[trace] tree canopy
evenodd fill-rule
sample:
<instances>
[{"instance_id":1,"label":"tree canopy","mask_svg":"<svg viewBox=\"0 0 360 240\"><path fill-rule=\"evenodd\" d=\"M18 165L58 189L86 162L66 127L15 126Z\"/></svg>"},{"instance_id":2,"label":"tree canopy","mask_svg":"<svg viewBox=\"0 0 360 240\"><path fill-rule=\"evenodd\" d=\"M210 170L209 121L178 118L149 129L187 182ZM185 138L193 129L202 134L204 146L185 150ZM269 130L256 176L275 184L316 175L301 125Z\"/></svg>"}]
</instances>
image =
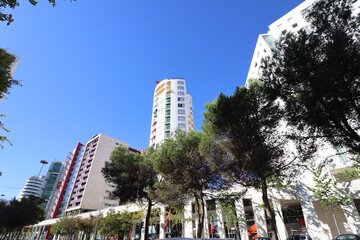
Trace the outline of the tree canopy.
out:
<instances>
[{"instance_id":1,"label":"tree canopy","mask_svg":"<svg viewBox=\"0 0 360 240\"><path fill-rule=\"evenodd\" d=\"M200 151L200 145L202 137L202 132L192 131L188 133L184 131L177 130L172 138L165 139L164 143L161 144L156 155L155 162L155 166L159 173L162 179L159 183L156 191L157 195L163 203L172 204L176 204L195 199L198 220L197 239L202 237L204 222L204 201L208 191L220 189L224 187L226 183L219 173L212 168Z\"/></svg>"},{"instance_id":2,"label":"tree canopy","mask_svg":"<svg viewBox=\"0 0 360 240\"><path fill-rule=\"evenodd\" d=\"M17 0L0 0L0 21L4 21L8 23L6 24L9 25L14 21L12 14L3 13L3 9L7 8L11 8L14 9L20 5L20 2ZM36 6L38 2L39 1L32 0L28 0L28 1L31 5ZM54 6L56 5L56 0L46 0ZM72 0L75 1L77 0Z\"/></svg>"},{"instance_id":3,"label":"tree canopy","mask_svg":"<svg viewBox=\"0 0 360 240\"><path fill-rule=\"evenodd\" d=\"M113 196L120 199L120 203L147 201L148 205L145 226L145 240L148 240L148 229L151 211L153 203L150 193L155 190L155 185L157 181L157 174L153 166L152 157L154 149L150 148L143 154L141 154L130 152L128 148L120 146L112 152L109 162L106 162L102 172L106 180L116 184L116 189L110 194Z\"/></svg>"},{"instance_id":4,"label":"tree canopy","mask_svg":"<svg viewBox=\"0 0 360 240\"><path fill-rule=\"evenodd\" d=\"M123 238L127 232L128 233L132 228L134 224L134 215L133 213L125 212L115 212L114 210L110 210L105 217L100 220L100 233L105 236L110 237L119 236L118 239L123 239Z\"/></svg>"},{"instance_id":5,"label":"tree canopy","mask_svg":"<svg viewBox=\"0 0 360 240\"><path fill-rule=\"evenodd\" d=\"M324 139L337 146L345 147L356 153L360 153L360 40L359 36L360 22L360 16L354 16L352 0L319 0L305 14L306 19L310 24L296 33L289 33L282 37L277 43L272 56L263 62L263 71L261 79L264 82L269 95L272 99L279 98L284 102L285 109L284 114L287 122L302 132L306 132L306 137Z\"/></svg>"},{"instance_id":6,"label":"tree canopy","mask_svg":"<svg viewBox=\"0 0 360 240\"><path fill-rule=\"evenodd\" d=\"M301 162L296 153L288 147L288 141L281 121L283 113L277 101L269 101L264 94L263 84L258 81L249 84L248 88L242 87L238 87L233 95L227 96L220 94L215 101L206 105L203 128L204 132L214 139L214 144L219 146L227 153L227 157L219 157L213 158L216 162L216 166L220 166L225 175L235 183L239 183L245 186L259 188L262 192L262 197L265 207L265 211L269 221L270 229L273 234L273 239L277 239L277 233L274 210L271 208L267 193L269 181L274 178L281 179L292 175L292 171L296 171Z\"/></svg>"},{"instance_id":7,"label":"tree canopy","mask_svg":"<svg viewBox=\"0 0 360 240\"><path fill-rule=\"evenodd\" d=\"M22 198L20 201L13 199L7 204L2 203L0 207L0 228L5 234L9 232L20 232L24 226L31 225L39 222L43 220L45 215L44 211L41 207L42 202L43 204L43 199L34 196L30 196L26 198Z\"/></svg>"}]
</instances>

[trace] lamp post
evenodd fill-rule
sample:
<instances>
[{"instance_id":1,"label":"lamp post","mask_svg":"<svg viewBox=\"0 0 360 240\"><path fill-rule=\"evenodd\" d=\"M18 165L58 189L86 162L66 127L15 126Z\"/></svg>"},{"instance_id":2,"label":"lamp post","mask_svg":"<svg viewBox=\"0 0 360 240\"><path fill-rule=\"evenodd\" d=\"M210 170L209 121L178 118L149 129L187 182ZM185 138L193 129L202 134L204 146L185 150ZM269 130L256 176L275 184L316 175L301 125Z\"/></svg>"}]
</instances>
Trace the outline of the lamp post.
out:
<instances>
[{"instance_id":1,"label":"lamp post","mask_svg":"<svg viewBox=\"0 0 360 240\"><path fill-rule=\"evenodd\" d=\"M41 160L40 163L42 164L39 172L35 181L37 183L39 180L41 172L45 164L48 164L48 161L44 160ZM34 192L35 189L33 189L30 194L30 196L32 196Z\"/></svg>"},{"instance_id":2,"label":"lamp post","mask_svg":"<svg viewBox=\"0 0 360 240\"><path fill-rule=\"evenodd\" d=\"M40 161L40 162L42 165L40 169L39 173L37 177L39 178L44 165L49 163L47 162L49 161L43 160Z\"/></svg>"}]
</instances>

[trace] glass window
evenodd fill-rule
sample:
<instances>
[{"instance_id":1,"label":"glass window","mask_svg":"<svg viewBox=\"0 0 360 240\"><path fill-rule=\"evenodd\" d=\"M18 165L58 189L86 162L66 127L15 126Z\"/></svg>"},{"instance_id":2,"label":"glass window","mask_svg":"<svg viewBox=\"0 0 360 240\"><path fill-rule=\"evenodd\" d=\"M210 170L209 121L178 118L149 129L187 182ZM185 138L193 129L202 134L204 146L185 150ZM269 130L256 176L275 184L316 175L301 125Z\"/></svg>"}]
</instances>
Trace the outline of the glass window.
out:
<instances>
[{"instance_id":1,"label":"glass window","mask_svg":"<svg viewBox=\"0 0 360 240\"><path fill-rule=\"evenodd\" d=\"M179 103L178 106L180 108L184 108L185 106L185 104L183 103Z\"/></svg>"},{"instance_id":2,"label":"glass window","mask_svg":"<svg viewBox=\"0 0 360 240\"><path fill-rule=\"evenodd\" d=\"M185 101L185 98L183 97L178 97L178 101Z\"/></svg>"},{"instance_id":3,"label":"glass window","mask_svg":"<svg viewBox=\"0 0 360 240\"><path fill-rule=\"evenodd\" d=\"M185 109L178 109L178 114L185 114Z\"/></svg>"},{"instance_id":4,"label":"glass window","mask_svg":"<svg viewBox=\"0 0 360 240\"><path fill-rule=\"evenodd\" d=\"M186 124L182 123L179 123L178 126L178 128L183 129L187 128L186 127Z\"/></svg>"},{"instance_id":5,"label":"glass window","mask_svg":"<svg viewBox=\"0 0 360 240\"><path fill-rule=\"evenodd\" d=\"M180 96L184 96L184 92L180 92L179 90L178 95Z\"/></svg>"},{"instance_id":6,"label":"glass window","mask_svg":"<svg viewBox=\"0 0 360 240\"><path fill-rule=\"evenodd\" d=\"M186 120L184 116L179 116L178 119L178 121L185 121Z\"/></svg>"},{"instance_id":7,"label":"glass window","mask_svg":"<svg viewBox=\"0 0 360 240\"><path fill-rule=\"evenodd\" d=\"M184 85L184 81L177 81L177 84L180 85Z\"/></svg>"},{"instance_id":8,"label":"glass window","mask_svg":"<svg viewBox=\"0 0 360 240\"><path fill-rule=\"evenodd\" d=\"M184 86L178 86L177 89L180 90L184 90Z\"/></svg>"}]
</instances>

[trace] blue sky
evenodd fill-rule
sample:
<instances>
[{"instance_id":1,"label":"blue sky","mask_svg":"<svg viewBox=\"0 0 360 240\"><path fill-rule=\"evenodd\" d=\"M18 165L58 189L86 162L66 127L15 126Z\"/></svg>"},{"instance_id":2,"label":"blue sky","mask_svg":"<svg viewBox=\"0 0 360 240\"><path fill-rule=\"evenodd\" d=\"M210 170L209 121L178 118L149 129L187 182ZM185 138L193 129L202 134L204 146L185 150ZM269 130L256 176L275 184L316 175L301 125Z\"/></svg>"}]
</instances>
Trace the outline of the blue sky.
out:
<instances>
[{"instance_id":1,"label":"blue sky","mask_svg":"<svg viewBox=\"0 0 360 240\"><path fill-rule=\"evenodd\" d=\"M128 143L134 148L143 149L148 146L153 92L155 86L155 82L166 78L181 77L186 79L188 92L193 96L195 128L200 131L205 103L212 101L221 92L230 95L238 85L243 87L258 35L267 31L270 24L302 2L301 0L255 0L251 1L235 0L109 0L105 1L79 0L75 2L59 1L57 6L53 7L43 0L35 7L22 0L22 6L12 12L16 20L9 26L0 22L0 46L17 55L21 58L14 77L22 81L23 86L13 88L7 98L0 102L0 113L5 114L7 118L0 119L11 132L6 134L14 145L4 144L4 149L0 149L0 194L5 194L5 199L13 199L30 175L37 175L41 167L40 160L52 160L64 161L68 152L71 152L78 142L86 143L95 134L102 133ZM42 173L47 171L46 165Z\"/></svg>"}]
</instances>

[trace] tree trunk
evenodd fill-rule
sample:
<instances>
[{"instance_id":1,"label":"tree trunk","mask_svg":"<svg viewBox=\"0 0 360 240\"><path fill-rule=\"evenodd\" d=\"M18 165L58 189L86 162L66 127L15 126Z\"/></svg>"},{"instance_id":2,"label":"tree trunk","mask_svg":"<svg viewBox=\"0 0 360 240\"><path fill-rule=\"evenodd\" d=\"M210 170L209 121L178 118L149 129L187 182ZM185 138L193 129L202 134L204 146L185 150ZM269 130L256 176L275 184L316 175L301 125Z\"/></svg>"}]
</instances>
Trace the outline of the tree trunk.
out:
<instances>
[{"instance_id":1,"label":"tree trunk","mask_svg":"<svg viewBox=\"0 0 360 240\"><path fill-rule=\"evenodd\" d=\"M204 226L205 207L203 194L201 192L199 197L195 194L194 193L197 206L198 223L197 234L197 238L202 238ZM200 199L198 198L200 197Z\"/></svg>"},{"instance_id":2,"label":"tree trunk","mask_svg":"<svg viewBox=\"0 0 360 240\"><path fill-rule=\"evenodd\" d=\"M144 240L148 240L149 238L149 226L151 214L152 204L152 200L150 199L148 199L148 204L147 213L146 217L144 230L145 232L144 236Z\"/></svg>"},{"instance_id":3,"label":"tree trunk","mask_svg":"<svg viewBox=\"0 0 360 240\"><path fill-rule=\"evenodd\" d=\"M338 234L336 235L340 235L341 234L339 228L337 221L336 215L334 210L332 206L331 208L331 210L333 217L334 221L337 231Z\"/></svg>"},{"instance_id":4,"label":"tree trunk","mask_svg":"<svg viewBox=\"0 0 360 240\"><path fill-rule=\"evenodd\" d=\"M272 234L272 239L274 240L278 240L278 236L276 224L275 219L275 214L273 208L271 207L267 192L268 187L265 178L261 183L262 195L262 199L264 203L265 211L266 214L265 214L270 226L270 230Z\"/></svg>"}]
</instances>

